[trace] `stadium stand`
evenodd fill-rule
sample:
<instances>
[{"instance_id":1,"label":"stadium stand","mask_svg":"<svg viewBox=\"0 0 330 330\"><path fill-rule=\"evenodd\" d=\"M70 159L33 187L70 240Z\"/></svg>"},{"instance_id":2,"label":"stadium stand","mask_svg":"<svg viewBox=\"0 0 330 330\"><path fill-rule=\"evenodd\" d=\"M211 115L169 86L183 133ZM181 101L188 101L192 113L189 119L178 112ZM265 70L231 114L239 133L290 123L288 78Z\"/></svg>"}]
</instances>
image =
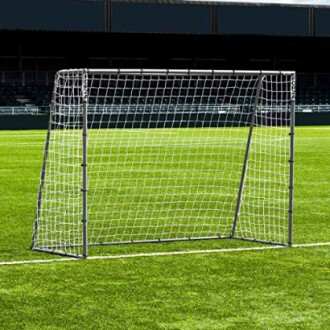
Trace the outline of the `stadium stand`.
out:
<instances>
[{"instance_id":1,"label":"stadium stand","mask_svg":"<svg viewBox=\"0 0 330 330\"><path fill-rule=\"evenodd\" d=\"M249 70L293 70L297 72L297 104L310 111L330 111L330 66L329 62L330 46L330 37L324 37L245 35L211 35L156 33L131 33L71 32L47 31L0 30L0 40L6 40L6 48L0 48L0 107L35 106L39 107L50 106L54 73L61 69L84 67L95 68L171 68L186 69Z\"/></svg>"},{"instance_id":2,"label":"stadium stand","mask_svg":"<svg viewBox=\"0 0 330 330\"><path fill-rule=\"evenodd\" d=\"M52 90L52 86L48 86L34 85L22 86L10 85L0 84L0 106L4 107L13 106L48 106L51 101Z\"/></svg>"},{"instance_id":3,"label":"stadium stand","mask_svg":"<svg viewBox=\"0 0 330 330\"><path fill-rule=\"evenodd\" d=\"M298 89L297 92L297 103L300 104L323 104L325 105L330 104L330 90L328 86L322 86L314 87L308 86L310 87L303 87Z\"/></svg>"},{"instance_id":4,"label":"stadium stand","mask_svg":"<svg viewBox=\"0 0 330 330\"><path fill-rule=\"evenodd\" d=\"M49 106L51 101L53 85L28 85L24 86L15 84L1 84L0 86L0 107L27 106L37 106L42 107ZM297 87L297 105L329 105L330 109L330 86L322 85L317 87L309 86Z\"/></svg>"}]
</instances>

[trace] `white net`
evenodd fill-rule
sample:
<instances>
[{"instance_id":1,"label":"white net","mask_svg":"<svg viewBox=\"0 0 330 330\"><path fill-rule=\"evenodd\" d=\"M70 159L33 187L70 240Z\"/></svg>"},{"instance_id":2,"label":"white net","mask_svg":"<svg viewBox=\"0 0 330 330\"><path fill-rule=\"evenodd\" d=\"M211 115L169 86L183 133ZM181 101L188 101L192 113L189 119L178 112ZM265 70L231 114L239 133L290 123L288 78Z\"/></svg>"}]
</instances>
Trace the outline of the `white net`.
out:
<instances>
[{"instance_id":1,"label":"white net","mask_svg":"<svg viewBox=\"0 0 330 330\"><path fill-rule=\"evenodd\" d=\"M68 70L57 73L55 84L49 136L41 181L33 244L35 249L75 255L82 255L83 185L83 133L83 82L87 77L87 90L88 100L86 122L88 128L87 145L87 241L89 245L232 237L284 244L288 242L289 221L290 147L291 118L294 94L294 73L251 73L204 71L168 71L119 70L97 71Z\"/></svg>"}]
</instances>

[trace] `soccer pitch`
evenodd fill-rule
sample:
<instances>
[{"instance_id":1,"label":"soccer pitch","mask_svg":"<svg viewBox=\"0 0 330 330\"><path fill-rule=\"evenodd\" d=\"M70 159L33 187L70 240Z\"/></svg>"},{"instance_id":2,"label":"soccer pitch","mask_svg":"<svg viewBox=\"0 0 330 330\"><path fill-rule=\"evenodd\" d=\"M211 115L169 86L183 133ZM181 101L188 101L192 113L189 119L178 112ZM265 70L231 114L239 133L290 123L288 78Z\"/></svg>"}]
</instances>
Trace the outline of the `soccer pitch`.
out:
<instances>
[{"instance_id":1,"label":"soccer pitch","mask_svg":"<svg viewBox=\"0 0 330 330\"><path fill-rule=\"evenodd\" d=\"M240 247L259 247L260 245L245 242L212 240L200 242L183 242L102 247L98 248L97 254L125 255L157 252L159 256L110 259L24 264L1 264L5 262L28 260L60 260L60 257L30 251L31 239L46 131L0 131L0 193L1 199L0 222L0 328L9 329L231 329L325 329L330 327L329 309L329 246L272 249L218 253L197 253L199 250L209 250ZM295 158L294 244L330 242L330 208L329 204L330 188L330 127L296 127ZM184 255L160 255L177 250L196 253Z\"/></svg>"},{"instance_id":2,"label":"soccer pitch","mask_svg":"<svg viewBox=\"0 0 330 330\"><path fill-rule=\"evenodd\" d=\"M249 128L245 127L187 128L114 129L88 130L87 181L87 214L88 222L87 231L89 246L135 242L208 239L230 237L234 220ZM289 238L288 212L289 202L289 127L255 127L249 155L249 168L245 181L242 205L235 230L235 237L260 240L285 244ZM51 134L46 168L36 234L36 247L49 247L62 253L81 254L82 250L82 156L82 132L78 130L55 130Z\"/></svg>"}]
</instances>

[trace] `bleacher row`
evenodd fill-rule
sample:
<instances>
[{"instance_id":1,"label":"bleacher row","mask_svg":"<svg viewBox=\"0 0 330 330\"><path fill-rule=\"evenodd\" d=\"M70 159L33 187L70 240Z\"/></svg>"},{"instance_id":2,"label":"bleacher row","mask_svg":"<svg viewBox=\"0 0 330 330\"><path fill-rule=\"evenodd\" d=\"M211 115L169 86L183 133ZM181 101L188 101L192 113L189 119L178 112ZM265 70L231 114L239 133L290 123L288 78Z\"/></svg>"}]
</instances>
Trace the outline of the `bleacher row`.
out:
<instances>
[{"instance_id":1,"label":"bleacher row","mask_svg":"<svg viewBox=\"0 0 330 330\"><path fill-rule=\"evenodd\" d=\"M4 84L0 84L0 107L17 106L48 106L51 101L52 91L52 87L42 86L38 85L18 86L13 86Z\"/></svg>"},{"instance_id":2,"label":"bleacher row","mask_svg":"<svg viewBox=\"0 0 330 330\"><path fill-rule=\"evenodd\" d=\"M51 86L34 85L22 86L13 86L4 84L0 84L0 107L36 106L43 107L48 106L51 102L53 87ZM330 86L322 86L317 88L309 87L297 88L297 97L296 104L301 105L330 105Z\"/></svg>"},{"instance_id":3,"label":"bleacher row","mask_svg":"<svg viewBox=\"0 0 330 330\"><path fill-rule=\"evenodd\" d=\"M305 87L301 88L301 87L297 89L297 104L321 105L330 105L330 87L328 86L319 86L318 88L310 87Z\"/></svg>"}]
</instances>

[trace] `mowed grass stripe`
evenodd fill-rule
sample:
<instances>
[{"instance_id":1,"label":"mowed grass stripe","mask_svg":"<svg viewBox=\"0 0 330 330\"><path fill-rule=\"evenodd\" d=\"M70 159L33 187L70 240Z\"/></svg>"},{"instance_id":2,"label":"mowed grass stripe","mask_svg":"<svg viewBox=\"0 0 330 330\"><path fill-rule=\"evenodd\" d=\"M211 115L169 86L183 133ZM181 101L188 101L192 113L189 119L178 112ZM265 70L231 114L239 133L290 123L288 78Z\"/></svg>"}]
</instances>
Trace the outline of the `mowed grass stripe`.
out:
<instances>
[{"instance_id":1,"label":"mowed grass stripe","mask_svg":"<svg viewBox=\"0 0 330 330\"><path fill-rule=\"evenodd\" d=\"M0 327L4 329L113 329L198 330L239 329L251 330L278 329L306 329L321 330L328 329L330 324L329 309L329 246L317 246L298 249L281 248L257 251L229 253L202 253L175 256L171 255L147 258L127 258L39 264L15 265L0 267ZM0 146L0 261L62 259L55 256L29 251L43 151L43 137L39 147L31 148L13 145L13 139L7 139L10 143L9 147ZM303 244L329 242L330 150L330 127L296 127L296 136L294 244ZM102 247L100 253L113 255L219 249L225 244L228 248L257 247L245 242L213 241ZM37 131L5 132L22 137L14 140L23 143ZM3 132L0 132L0 142L3 143Z\"/></svg>"},{"instance_id":2,"label":"mowed grass stripe","mask_svg":"<svg viewBox=\"0 0 330 330\"><path fill-rule=\"evenodd\" d=\"M21 146L1 148L0 159L0 178L1 182L0 189L2 196L2 206L0 210L2 221L0 225L3 235L0 245L5 253L0 253L0 260L16 259L23 255L29 258L39 258L38 254L30 254L29 249L35 212L40 171L42 162L44 138L47 134L44 130L44 137L40 139L40 146L33 148L22 148ZM296 127L296 138L309 138L303 142L296 141L295 186L295 208L294 243L305 243L317 241L329 241L329 226L327 226L329 207L327 199L330 194L329 189L330 175L327 167L329 163L329 144L318 140L330 137L329 130ZM0 132L0 142L2 135L7 136L11 134L21 137L20 143L32 138L36 132L41 136L40 131L18 131L9 132ZM168 249L168 244L163 247L156 247L161 250ZM220 243L215 243L216 248ZM315 136L315 141L311 140ZM137 251L142 247L137 247ZM98 253L103 254L102 250ZM14 252L10 252L12 248Z\"/></svg>"}]
</instances>

